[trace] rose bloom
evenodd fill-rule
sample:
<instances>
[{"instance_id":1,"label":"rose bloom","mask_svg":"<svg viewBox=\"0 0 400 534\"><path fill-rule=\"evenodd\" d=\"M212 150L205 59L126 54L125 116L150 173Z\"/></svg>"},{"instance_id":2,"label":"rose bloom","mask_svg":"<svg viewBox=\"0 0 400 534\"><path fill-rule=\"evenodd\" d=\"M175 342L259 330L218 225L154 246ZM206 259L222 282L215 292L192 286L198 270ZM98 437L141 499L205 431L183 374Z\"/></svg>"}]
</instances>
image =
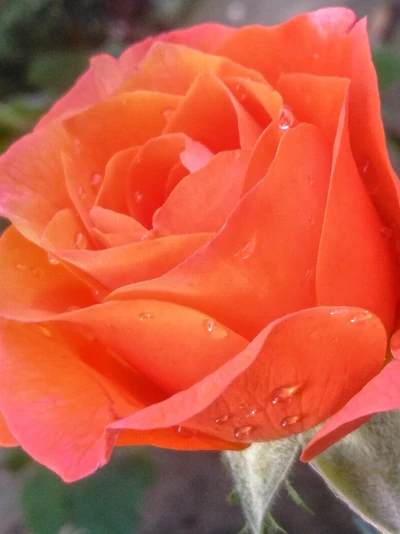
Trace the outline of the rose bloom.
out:
<instances>
[{"instance_id":1,"label":"rose bloom","mask_svg":"<svg viewBox=\"0 0 400 534\"><path fill-rule=\"evenodd\" d=\"M340 7L308 13L275 27L250 26L239 29L207 24L150 38L127 49L118 60L104 54L93 58L90 68L39 123L34 132L19 140L0 159L0 212L13 222L0 239L1 284L0 289L0 442L6 446L18 445L67 481L80 479L108 461L114 445L151 445L176 449L240 450L252 442L278 439L307 430L332 417L302 456L306 461L367 419L374 412L400 407L399 361L387 355L387 345L396 328L399 269L395 252L400 239L399 191L386 151L376 78L370 54L365 19L357 22L354 13Z\"/></svg>"}]
</instances>

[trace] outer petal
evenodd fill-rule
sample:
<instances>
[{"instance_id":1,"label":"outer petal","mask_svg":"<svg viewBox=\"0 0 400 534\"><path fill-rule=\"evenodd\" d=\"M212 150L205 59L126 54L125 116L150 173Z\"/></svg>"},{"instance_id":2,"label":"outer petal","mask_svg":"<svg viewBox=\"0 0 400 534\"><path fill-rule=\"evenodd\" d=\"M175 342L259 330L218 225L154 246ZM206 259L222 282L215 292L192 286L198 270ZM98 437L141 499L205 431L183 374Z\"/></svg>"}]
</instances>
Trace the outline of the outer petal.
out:
<instances>
[{"instance_id":1,"label":"outer petal","mask_svg":"<svg viewBox=\"0 0 400 534\"><path fill-rule=\"evenodd\" d=\"M21 445L31 456L57 473L66 481L72 481L88 475L107 462L116 439L116 433L105 433L106 426L120 417L134 411L131 406L112 385L99 380L98 375L82 362L76 352L64 342L60 343L47 334L43 335L33 327L10 323L2 323L0 330L1 356L0 361L0 407L12 433Z\"/></svg>"},{"instance_id":2,"label":"outer petal","mask_svg":"<svg viewBox=\"0 0 400 534\"><path fill-rule=\"evenodd\" d=\"M72 207L64 181L64 171L62 166L61 153L68 145L68 138L59 126L50 126L39 131L28 135L15 143L0 159L0 212L2 216L11 219L20 232L30 239L37 242L43 229L58 210L68 207Z\"/></svg>"},{"instance_id":3,"label":"outer petal","mask_svg":"<svg viewBox=\"0 0 400 534\"><path fill-rule=\"evenodd\" d=\"M314 281L314 276L330 171L330 153L321 135L312 125L300 125L284 135L274 163L271 166L266 178L255 187L245 196L232 213L226 224L214 240L172 271L159 279L124 288L112 294L109 298L153 298L172 301L199 309L225 324L248 339L252 339L268 323L286 314L315 304L316 299ZM310 183L310 176L315 177L314 183ZM301 242L302 254L297 252Z\"/></svg>"},{"instance_id":4,"label":"outer petal","mask_svg":"<svg viewBox=\"0 0 400 534\"><path fill-rule=\"evenodd\" d=\"M0 414L0 445L4 447L11 447L19 445L18 441L17 441L11 433L5 420L2 414Z\"/></svg>"},{"instance_id":5,"label":"outer petal","mask_svg":"<svg viewBox=\"0 0 400 534\"><path fill-rule=\"evenodd\" d=\"M327 8L298 16L281 25L269 27L255 26L248 26L238 30L235 34L222 45L218 53L227 57L245 66L259 71L274 87L282 73L299 72L305 72L321 75L340 75L343 63L344 49L347 35L356 22L356 16L351 10L343 8Z\"/></svg>"},{"instance_id":6,"label":"outer petal","mask_svg":"<svg viewBox=\"0 0 400 534\"><path fill-rule=\"evenodd\" d=\"M400 408L400 399L399 395L400 387L400 360L393 360L356 395L336 414L328 421L305 448L301 457L304 462L311 461L313 457L322 452L331 445L345 436L360 426L370 418L375 413L388 411Z\"/></svg>"},{"instance_id":7,"label":"outer petal","mask_svg":"<svg viewBox=\"0 0 400 534\"><path fill-rule=\"evenodd\" d=\"M56 257L50 256L51 264L45 251L28 241L17 232L14 227L10 227L3 234L0 241L0 274L2 283L0 285L0 315L11 318L26 320L41 320L55 313L65 312L71 306L85 307L95 302L90 289L76 278L57 261Z\"/></svg>"},{"instance_id":8,"label":"outer petal","mask_svg":"<svg viewBox=\"0 0 400 534\"><path fill-rule=\"evenodd\" d=\"M331 308L314 308L292 314L276 321L263 330L241 353L214 372L192 387L158 404L154 405L112 425L113 428L140 429L166 428L179 424L205 432L221 439L247 442L257 440L263 441L283 437L313 427L330 414L334 413L380 370L385 357L386 343L385 330L379 319L371 314L366 319L363 310L356 308L343 308L340 314L331 314Z\"/></svg>"},{"instance_id":9,"label":"outer petal","mask_svg":"<svg viewBox=\"0 0 400 534\"><path fill-rule=\"evenodd\" d=\"M345 102L339 123L334 149L334 158L331 178L318 258L316 282L318 305L358 305L370 310L379 316L387 328L388 332L392 331L396 305L398 281L398 272L392 246L382 228L382 224L359 176L350 147Z\"/></svg>"},{"instance_id":10,"label":"outer petal","mask_svg":"<svg viewBox=\"0 0 400 534\"><path fill-rule=\"evenodd\" d=\"M98 340L114 350L131 366L137 370L164 391L171 393L185 389L214 371L244 348L247 344L246 340L205 314L186 307L167 302L138 299L133 301L111 302L56 317L55 320L63 320L85 326L91 330Z\"/></svg>"}]
</instances>

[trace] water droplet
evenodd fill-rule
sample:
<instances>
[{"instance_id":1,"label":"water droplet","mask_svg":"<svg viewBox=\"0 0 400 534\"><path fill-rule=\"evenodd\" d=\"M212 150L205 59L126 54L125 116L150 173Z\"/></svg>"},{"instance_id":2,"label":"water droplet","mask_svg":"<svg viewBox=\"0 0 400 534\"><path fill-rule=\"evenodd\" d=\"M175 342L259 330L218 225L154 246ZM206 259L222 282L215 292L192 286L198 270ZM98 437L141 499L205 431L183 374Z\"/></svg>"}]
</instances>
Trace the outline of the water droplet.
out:
<instances>
[{"instance_id":1,"label":"water droplet","mask_svg":"<svg viewBox=\"0 0 400 534\"><path fill-rule=\"evenodd\" d=\"M350 322L353 323L365 321L371 319L373 316L373 314L367 310L363 310L365 311L357 313L352 317L350 318Z\"/></svg>"},{"instance_id":2,"label":"water droplet","mask_svg":"<svg viewBox=\"0 0 400 534\"><path fill-rule=\"evenodd\" d=\"M51 265L58 265L60 263L57 257L53 255L53 254L49 252L48 255L48 260Z\"/></svg>"},{"instance_id":3,"label":"water droplet","mask_svg":"<svg viewBox=\"0 0 400 534\"><path fill-rule=\"evenodd\" d=\"M93 187L97 187L101 182L102 181L102 177L101 174L97 173L96 173L92 175L90 179L90 182Z\"/></svg>"},{"instance_id":4,"label":"water droplet","mask_svg":"<svg viewBox=\"0 0 400 534\"><path fill-rule=\"evenodd\" d=\"M387 240L391 239L393 235L393 231L388 227L381 227L380 231L382 236L385 240Z\"/></svg>"},{"instance_id":5,"label":"water droplet","mask_svg":"<svg viewBox=\"0 0 400 534\"><path fill-rule=\"evenodd\" d=\"M226 13L226 17L230 23L238 23L243 22L246 17L247 13L247 8L245 2L237 0L232 2L227 6Z\"/></svg>"},{"instance_id":6,"label":"water droplet","mask_svg":"<svg viewBox=\"0 0 400 534\"><path fill-rule=\"evenodd\" d=\"M314 184L315 180L313 175L311 174L309 175L308 176L308 182L311 187Z\"/></svg>"},{"instance_id":7,"label":"water droplet","mask_svg":"<svg viewBox=\"0 0 400 534\"><path fill-rule=\"evenodd\" d=\"M242 400L238 403L237 408L239 410L248 410L249 408L249 406L247 402L243 400Z\"/></svg>"},{"instance_id":8,"label":"water droplet","mask_svg":"<svg viewBox=\"0 0 400 534\"><path fill-rule=\"evenodd\" d=\"M138 315L139 321L145 321L145 320L153 318L153 315L149 313L141 313Z\"/></svg>"},{"instance_id":9,"label":"water droplet","mask_svg":"<svg viewBox=\"0 0 400 534\"><path fill-rule=\"evenodd\" d=\"M241 151L242 150L239 149L235 150L234 159L236 160L240 159L241 155Z\"/></svg>"},{"instance_id":10,"label":"water droplet","mask_svg":"<svg viewBox=\"0 0 400 534\"><path fill-rule=\"evenodd\" d=\"M31 273L35 276L39 276L43 274L43 271L41 269L35 268L31 268Z\"/></svg>"},{"instance_id":11,"label":"water droplet","mask_svg":"<svg viewBox=\"0 0 400 534\"><path fill-rule=\"evenodd\" d=\"M320 54L316 52L314 53L313 54L313 58L317 60L320 58Z\"/></svg>"},{"instance_id":12,"label":"water droplet","mask_svg":"<svg viewBox=\"0 0 400 534\"><path fill-rule=\"evenodd\" d=\"M248 418L249 418L253 417L257 415L259 411L257 408L253 408L255 409L252 409L247 413L245 417Z\"/></svg>"},{"instance_id":13,"label":"water droplet","mask_svg":"<svg viewBox=\"0 0 400 534\"><path fill-rule=\"evenodd\" d=\"M229 414L225 414L221 416L217 418L216 418L215 422L218 424L223 424L227 422L232 416Z\"/></svg>"},{"instance_id":14,"label":"water droplet","mask_svg":"<svg viewBox=\"0 0 400 534\"><path fill-rule=\"evenodd\" d=\"M284 402L288 403L292 401L292 398L295 393L299 390L300 386L301 385L294 385L296 386L284 387L284 386L277 388L272 392L271 396L273 405L277 405L279 403Z\"/></svg>"},{"instance_id":15,"label":"water droplet","mask_svg":"<svg viewBox=\"0 0 400 534\"><path fill-rule=\"evenodd\" d=\"M44 337L49 338L52 336L52 335L49 329L41 325L37 325L36 328L37 332Z\"/></svg>"},{"instance_id":16,"label":"water droplet","mask_svg":"<svg viewBox=\"0 0 400 534\"><path fill-rule=\"evenodd\" d=\"M166 120L166 121L170 121L175 111L176 110L170 109L166 109L163 111L163 115Z\"/></svg>"},{"instance_id":17,"label":"water droplet","mask_svg":"<svg viewBox=\"0 0 400 534\"><path fill-rule=\"evenodd\" d=\"M366 161L362 168L362 172L365 174L367 172L368 172L370 165L371 167L371 163L368 159L368 161Z\"/></svg>"},{"instance_id":18,"label":"water droplet","mask_svg":"<svg viewBox=\"0 0 400 534\"><path fill-rule=\"evenodd\" d=\"M228 332L223 326L213 319L208 319L204 321L204 326L207 332L209 332L213 338L218 339L223 339L227 337L228 336Z\"/></svg>"},{"instance_id":19,"label":"water droplet","mask_svg":"<svg viewBox=\"0 0 400 534\"><path fill-rule=\"evenodd\" d=\"M310 214L307 218L309 222L310 226L314 226L315 224L315 218L311 215Z\"/></svg>"},{"instance_id":20,"label":"water droplet","mask_svg":"<svg viewBox=\"0 0 400 534\"><path fill-rule=\"evenodd\" d=\"M254 427L252 426L242 426L234 429L234 433L235 437L239 439L243 439L249 436L250 434L254 429Z\"/></svg>"},{"instance_id":21,"label":"water droplet","mask_svg":"<svg viewBox=\"0 0 400 534\"><path fill-rule=\"evenodd\" d=\"M75 237L75 245L78 249L82 250L87 248L87 239L85 235L80 232L78 232Z\"/></svg>"},{"instance_id":22,"label":"water droplet","mask_svg":"<svg viewBox=\"0 0 400 534\"><path fill-rule=\"evenodd\" d=\"M143 200L144 194L138 191L137 190L134 194L134 199L136 203L140 203Z\"/></svg>"},{"instance_id":23,"label":"water droplet","mask_svg":"<svg viewBox=\"0 0 400 534\"><path fill-rule=\"evenodd\" d=\"M301 417L294 415L290 416L288 416L283 419L282 418L281 425L283 427L285 427L293 425L299 421Z\"/></svg>"},{"instance_id":24,"label":"water droplet","mask_svg":"<svg viewBox=\"0 0 400 534\"><path fill-rule=\"evenodd\" d=\"M79 139L75 139L73 142L73 146L76 153L79 154L80 154L82 149L82 145Z\"/></svg>"},{"instance_id":25,"label":"water droplet","mask_svg":"<svg viewBox=\"0 0 400 534\"><path fill-rule=\"evenodd\" d=\"M176 426L176 433L180 436L184 438L188 438L193 436L193 431L182 426L178 426L177 428Z\"/></svg>"},{"instance_id":26,"label":"water droplet","mask_svg":"<svg viewBox=\"0 0 400 534\"><path fill-rule=\"evenodd\" d=\"M236 258L243 260L247 260L254 253L256 246L256 240L254 236L250 241L245 244L235 252L233 256Z\"/></svg>"},{"instance_id":27,"label":"water droplet","mask_svg":"<svg viewBox=\"0 0 400 534\"><path fill-rule=\"evenodd\" d=\"M294 120L293 114L291 110L287 107L285 105L282 109L281 114L279 118L279 125L280 129L285 131L289 129L292 125Z\"/></svg>"},{"instance_id":28,"label":"water droplet","mask_svg":"<svg viewBox=\"0 0 400 534\"><path fill-rule=\"evenodd\" d=\"M26 270L27 268L26 266L20 263L16 264L15 268L19 271L21 271L21 272Z\"/></svg>"},{"instance_id":29,"label":"water droplet","mask_svg":"<svg viewBox=\"0 0 400 534\"><path fill-rule=\"evenodd\" d=\"M84 200L86 197L86 193L83 187L79 187L77 191L78 196L80 200Z\"/></svg>"},{"instance_id":30,"label":"water droplet","mask_svg":"<svg viewBox=\"0 0 400 534\"><path fill-rule=\"evenodd\" d=\"M331 316L340 315L346 315L348 312L349 311L345 308L340 308L336 309L333 309L329 311L329 313Z\"/></svg>"}]
</instances>

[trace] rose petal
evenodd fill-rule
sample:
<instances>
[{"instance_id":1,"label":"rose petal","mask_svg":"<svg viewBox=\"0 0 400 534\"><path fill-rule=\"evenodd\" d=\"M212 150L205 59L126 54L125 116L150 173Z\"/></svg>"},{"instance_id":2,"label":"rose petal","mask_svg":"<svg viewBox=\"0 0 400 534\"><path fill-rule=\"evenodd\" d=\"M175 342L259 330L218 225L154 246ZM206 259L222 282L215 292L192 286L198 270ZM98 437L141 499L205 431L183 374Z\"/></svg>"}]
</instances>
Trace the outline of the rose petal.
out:
<instances>
[{"instance_id":1,"label":"rose petal","mask_svg":"<svg viewBox=\"0 0 400 534\"><path fill-rule=\"evenodd\" d=\"M77 352L64 341L60 342L37 330L35 325L28 326L15 323L3 323L0 328L1 357L0 362L0 406L11 432L28 454L60 475L64 481L73 481L88 475L107 462L116 439L116 433L105 433L106 426L120 417L133 412L132 407L111 384L99 379L97 374L81 361Z\"/></svg>"},{"instance_id":2,"label":"rose petal","mask_svg":"<svg viewBox=\"0 0 400 534\"><path fill-rule=\"evenodd\" d=\"M138 91L133 93L123 93L98 104L68 119L64 123L66 129L74 139L82 144L92 160L97 172L102 173L108 160L117 152L145 142L149 139L160 134L165 126L167 121L164 113L166 109L175 109L181 99L176 96L146 91Z\"/></svg>"},{"instance_id":3,"label":"rose petal","mask_svg":"<svg viewBox=\"0 0 400 534\"><path fill-rule=\"evenodd\" d=\"M166 273L179 264L214 237L214 234L201 233L203 234L169 236L118 246L104 250L92 251L84 251L72 250L60 252L60 256L66 261L83 271L111 290L117 289L129 284L158 277Z\"/></svg>"},{"instance_id":4,"label":"rose petal","mask_svg":"<svg viewBox=\"0 0 400 534\"><path fill-rule=\"evenodd\" d=\"M55 256L48 256L46 252L23 237L13 227L9 227L3 234L0 241L0 273L2 282L0 286L0 314L5 317L23 320L40 320L57 313L63 312L72 306L84 307L95 303L90 289L76 278L60 264Z\"/></svg>"},{"instance_id":5,"label":"rose petal","mask_svg":"<svg viewBox=\"0 0 400 534\"><path fill-rule=\"evenodd\" d=\"M120 429L146 429L165 428L181 424L226 440L248 441L276 439L311 428L339 409L378 372L384 362L387 341L385 330L378 318L372 315L365 320L352 321L362 310L355 308L342 308L340 313L331 314L332 309L320 307L297 312L277 320L262 331L241 353L198 383L160 403L149 407L110 426Z\"/></svg>"},{"instance_id":6,"label":"rose petal","mask_svg":"<svg viewBox=\"0 0 400 534\"><path fill-rule=\"evenodd\" d=\"M0 193L0 211L1 215L11 220L22 234L37 243L44 228L54 215L61 209L71 206L71 202L65 186L61 153L68 143L67 135L57 126L50 126L39 131L28 135L16 142L0 159L0 172L1 176Z\"/></svg>"},{"instance_id":7,"label":"rose petal","mask_svg":"<svg viewBox=\"0 0 400 534\"><path fill-rule=\"evenodd\" d=\"M248 26L240 29L220 47L218 53L231 59L245 66L259 71L275 87L278 79L282 73L300 72L321 75L341 75L347 35L354 25L356 17L353 11L345 8L327 8L300 15L283 24L271 27L255 26Z\"/></svg>"},{"instance_id":8,"label":"rose petal","mask_svg":"<svg viewBox=\"0 0 400 534\"><path fill-rule=\"evenodd\" d=\"M56 213L44 230L42 235L41 244L48 250L56 251L68 249L76 249L95 248L95 245L81 220L74 210L70 209L65 209Z\"/></svg>"},{"instance_id":9,"label":"rose petal","mask_svg":"<svg viewBox=\"0 0 400 534\"><path fill-rule=\"evenodd\" d=\"M136 299L131 301L111 302L73 312L65 316L56 316L53 320L65 320L82 325L90 329L98 340L114 350L131 366L163 390L169 393L185 389L214 371L244 348L248 344L245 340L207 315L189 308L166 302Z\"/></svg>"},{"instance_id":10,"label":"rose petal","mask_svg":"<svg viewBox=\"0 0 400 534\"><path fill-rule=\"evenodd\" d=\"M203 144L215 153L225 150L230 150L242 147L252 147L254 143L261 133L261 128L236 100L222 82L211 74L205 74L197 78L171 118L163 133L183 132L193 139Z\"/></svg>"},{"instance_id":11,"label":"rose petal","mask_svg":"<svg viewBox=\"0 0 400 534\"><path fill-rule=\"evenodd\" d=\"M322 428L305 448L302 454L301 459L305 462L312 460L316 455L322 452L331 445L345 436L360 426L369 419L369 417L376 413L383 412L400 408L400 399L399 395L400 383L400 360L393 360L376 376L371 379L358 394L351 398L347 404L325 424Z\"/></svg>"},{"instance_id":12,"label":"rose petal","mask_svg":"<svg viewBox=\"0 0 400 534\"><path fill-rule=\"evenodd\" d=\"M0 412L0 445L3 447L11 447L19 445L19 444L12 434L8 428L6 421L5 421L3 416Z\"/></svg>"},{"instance_id":13,"label":"rose petal","mask_svg":"<svg viewBox=\"0 0 400 534\"><path fill-rule=\"evenodd\" d=\"M216 238L180 265L159 279L121 288L110 295L109 299L142 298L153 298L172 301L192 307L207 313L248 339L252 339L268 323L286 314L315 304L315 269L330 172L330 152L322 135L313 126L304 124L288 131L283 138L274 161L265 179L250 191L237 206ZM310 184L310 176L315 177L314 183ZM297 252L301 242L301 255Z\"/></svg>"},{"instance_id":14,"label":"rose petal","mask_svg":"<svg viewBox=\"0 0 400 534\"><path fill-rule=\"evenodd\" d=\"M248 159L248 154L237 151L228 151L217 154L206 166L182 179L156 213L153 220L153 228L158 231L176 234L204 232L218 232L241 197Z\"/></svg>"},{"instance_id":15,"label":"rose petal","mask_svg":"<svg viewBox=\"0 0 400 534\"><path fill-rule=\"evenodd\" d=\"M396 304L398 272L391 244L382 230L382 224L359 176L353 157L349 139L347 117L347 100L343 108L339 123L337 136L334 147L334 157L328 197L318 256L316 283L318 305L355 305L364 307L379 316L390 333L393 326ZM343 231L347 227L349 231Z\"/></svg>"},{"instance_id":16,"label":"rose petal","mask_svg":"<svg viewBox=\"0 0 400 534\"><path fill-rule=\"evenodd\" d=\"M97 230L103 234L118 236L119 244L130 244L141 239L147 231L140 223L131 217L111 210L102 208L100 206L96 206L90 210L90 217L93 224Z\"/></svg>"}]
</instances>

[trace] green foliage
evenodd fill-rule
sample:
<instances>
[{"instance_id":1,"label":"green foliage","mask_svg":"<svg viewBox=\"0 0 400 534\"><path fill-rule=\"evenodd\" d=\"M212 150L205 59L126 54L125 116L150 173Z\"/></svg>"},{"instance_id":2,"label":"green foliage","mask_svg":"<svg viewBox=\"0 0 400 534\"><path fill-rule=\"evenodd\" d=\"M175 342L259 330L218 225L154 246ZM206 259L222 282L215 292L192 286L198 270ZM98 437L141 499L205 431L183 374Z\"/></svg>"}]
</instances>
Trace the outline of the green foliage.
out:
<instances>
[{"instance_id":1,"label":"green foliage","mask_svg":"<svg viewBox=\"0 0 400 534\"><path fill-rule=\"evenodd\" d=\"M34 473L24 488L21 498L26 524L34 534L57 534L64 525L69 525L77 530L84 529L85 534L130 534L135 531L140 519L140 510L146 488L151 484L154 478L154 467L143 454L125 454L115 457L109 464L87 479L71 484L65 484L55 475L43 467L35 465Z\"/></svg>"},{"instance_id":2,"label":"green foliage","mask_svg":"<svg viewBox=\"0 0 400 534\"><path fill-rule=\"evenodd\" d=\"M385 45L377 47L373 50L373 58L378 77L379 87L382 90L388 88L396 82L400 80L400 55L398 51L392 47Z\"/></svg>"},{"instance_id":3,"label":"green foliage","mask_svg":"<svg viewBox=\"0 0 400 534\"><path fill-rule=\"evenodd\" d=\"M289 495L296 505L300 506L302 508L306 511L311 515L314 515L314 513L309 507L303 500L299 494L292 485L288 479L286 479L285 482L286 489Z\"/></svg>"}]
</instances>

